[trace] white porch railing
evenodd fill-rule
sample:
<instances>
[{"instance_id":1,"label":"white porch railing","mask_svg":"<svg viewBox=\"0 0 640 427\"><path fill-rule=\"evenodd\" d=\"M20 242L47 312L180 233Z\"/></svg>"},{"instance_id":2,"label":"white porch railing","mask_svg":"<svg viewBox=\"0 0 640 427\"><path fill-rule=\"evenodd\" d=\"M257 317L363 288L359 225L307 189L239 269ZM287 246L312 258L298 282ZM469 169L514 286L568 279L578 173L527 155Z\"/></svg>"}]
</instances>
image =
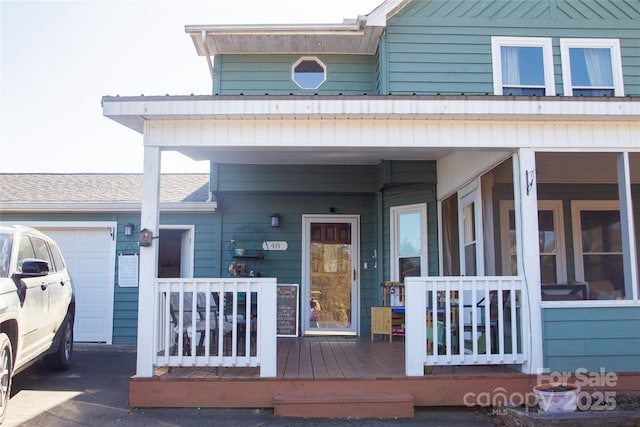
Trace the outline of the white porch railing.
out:
<instances>
[{"instance_id":1,"label":"white porch railing","mask_svg":"<svg viewBox=\"0 0 640 427\"><path fill-rule=\"evenodd\" d=\"M529 314L523 311L527 305L523 298L524 279L520 277L406 277L405 282L406 376L423 376L424 366L445 365L523 364L526 360L523 323Z\"/></svg>"},{"instance_id":2,"label":"white porch railing","mask_svg":"<svg viewBox=\"0 0 640 427\"><path fill-rule=\"evenodd\" d=\"M277 344L276 337L276 317L277 303L275 278L239 278L215 279L157 279L156 284L156 298L154 302L155 323L154 352L154 366L255 367L260 366L260 377L276 377Z\"/></svg>"}]
</instances>

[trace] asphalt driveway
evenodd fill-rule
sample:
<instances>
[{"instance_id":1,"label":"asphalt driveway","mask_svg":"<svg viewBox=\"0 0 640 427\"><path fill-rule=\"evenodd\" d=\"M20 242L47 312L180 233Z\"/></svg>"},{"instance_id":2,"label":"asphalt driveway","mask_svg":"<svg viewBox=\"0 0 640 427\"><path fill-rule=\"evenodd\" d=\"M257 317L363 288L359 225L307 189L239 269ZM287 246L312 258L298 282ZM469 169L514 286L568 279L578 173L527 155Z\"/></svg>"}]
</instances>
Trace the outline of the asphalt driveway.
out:
<instances>
[{"instance_id":1,"label":"asphalt driveway","mask_svg":"<svg viewBox=\"0 0 640 427\"><path fill-rule=\"evenodd\" d=\"M214 409L180 408L158 409L128 408L128 379L135 371L135 355L133 348L101 345L76 345L72 368L65 372L49 372L39 363L14 378L13 390L4 426L45 426L49 427L100 426L320 426L393 426L397 425L432 426L494 426L488 414L471 409L449 408L427 409L417 410L415 418L399 420L379 420L375 419L353 420L282 418L273 416L271 409Z\"/></svg>"}]
</instances>

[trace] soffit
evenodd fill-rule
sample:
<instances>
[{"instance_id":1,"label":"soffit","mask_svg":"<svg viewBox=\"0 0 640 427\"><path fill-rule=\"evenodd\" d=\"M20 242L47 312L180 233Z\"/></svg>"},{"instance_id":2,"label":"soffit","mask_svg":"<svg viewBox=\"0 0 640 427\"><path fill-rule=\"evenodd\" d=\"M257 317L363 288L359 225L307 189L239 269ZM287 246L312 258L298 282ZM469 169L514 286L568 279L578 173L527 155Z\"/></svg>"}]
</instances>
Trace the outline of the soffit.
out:
<instances>
[{"instance_id":1,"label":"soffit","mask_svg":"<svg viewBox=\"0 0 640 427\"><path fill-rule=\"evenodd\" d=\"M192 40L199 56L210 56L218 54L347 54L374 55L377 50L380 37L384 31L384 27L374 27L366 26L362 28L358 24L332 27L328 26L300 30L295 27L264 27L254 28L245 25L240 28L226 27L194 26L188 26L186 30Z\"/></svg>"},{"instance_id":2,"label":"soffit","mask_svg":"<svg viewBox=\"0 0 640 427\"><path fill-rule=\"evenodd\" d=\"M406 0L386 0L370 13L356 19L346 20L340 24L300 24L278 25L186 25L185 31L191 38L199 56L210 56L218 54L347 54L373 55L376 53L380 38L384 31L388 19L402 9L410 1Z\"/></svg>"}]
</instances>

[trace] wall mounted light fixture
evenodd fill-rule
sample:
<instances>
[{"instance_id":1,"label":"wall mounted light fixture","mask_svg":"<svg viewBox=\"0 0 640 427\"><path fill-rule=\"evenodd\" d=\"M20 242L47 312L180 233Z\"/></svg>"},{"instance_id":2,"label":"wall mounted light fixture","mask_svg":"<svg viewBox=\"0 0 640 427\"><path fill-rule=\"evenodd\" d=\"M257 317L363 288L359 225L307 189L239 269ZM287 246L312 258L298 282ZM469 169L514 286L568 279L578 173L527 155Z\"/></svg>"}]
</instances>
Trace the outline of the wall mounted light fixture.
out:
<instances>
[{"instance_id":1,"label":"wall mounted light fixture","mask_svg":"<svg viewBox=\"0 0 640 427\"><path fill-rule=\"evenodd\" d=\"M124 226L124 235L128 237L131 237L133 234L134 228L134 224L130 223L129 223Z\"/></svg>"},{"instance_id":2,"label":"wall mounted light fixture","mask_svg":"<svg viewBox=\"0 0 640 427\"><path fill-rule=\"evenodd\" d=\"M140 240L139 245L142 246L151 246L152 242L152 240L157 237L153 237L153 232L150 230L145 228L140 231Z\"/></svg>"},{"instance_id":3,"label":"wall mounted light fixture","mask_svg":"<svg viewBox=\"0 0 640 427\"><path fill-rule=\"evenodd\" d=\"M271 215L271 221L270 223L271 227L272 227L276 228L280 226L280 218L281 218L280 214L276 213L275 213Z\"/></svg>"}]
</instances>

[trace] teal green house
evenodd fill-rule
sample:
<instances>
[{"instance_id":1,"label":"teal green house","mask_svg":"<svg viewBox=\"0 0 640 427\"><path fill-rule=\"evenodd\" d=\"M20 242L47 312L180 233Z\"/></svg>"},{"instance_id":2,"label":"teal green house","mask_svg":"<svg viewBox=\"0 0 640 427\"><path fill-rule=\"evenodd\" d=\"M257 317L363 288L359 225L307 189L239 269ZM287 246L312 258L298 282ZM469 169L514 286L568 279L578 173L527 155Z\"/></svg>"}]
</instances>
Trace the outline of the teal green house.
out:
<instances>
[{"instance_id":1,"label":"teal green house","mask_svg":"<svg viewBox=\"0 0 640 427\"><path fill-rule=\"evenodd\" d=\"M167 292L220 293L264 283L249 292L258 309L257 338L259 350L248 364L266 369L261 374L273 377L276 355L274 327L278 314L260 299L273 285L296 285L298 305L294 336L375 336L381 333L372 317L373 307L390 306L405 319L395 330L404 337L406 377L423 376L425 366L506 365L527 375L538 372L615 371L636 379L640 371L640 9L639 1L548 0L544 1L496 1L386 0L370 13L334 25L186 25L186 31L212 80L211 94L184 96L104 96L103 115L143 135L145 155L141 215L134 229L148 231L139 249L138 323L126 334L136 336L138 353L137 377L151 377L158 366L184 366L169 352ZM211 164L208 185L214 213L180 217L180 224L193 225L194 250L191 270L165 280L158 275L157 236L162 226L160 160L164 151L176 151ZM189 355L194 366L231 366L234 362L206 354Z\"/></svg>"}]
</instances>

